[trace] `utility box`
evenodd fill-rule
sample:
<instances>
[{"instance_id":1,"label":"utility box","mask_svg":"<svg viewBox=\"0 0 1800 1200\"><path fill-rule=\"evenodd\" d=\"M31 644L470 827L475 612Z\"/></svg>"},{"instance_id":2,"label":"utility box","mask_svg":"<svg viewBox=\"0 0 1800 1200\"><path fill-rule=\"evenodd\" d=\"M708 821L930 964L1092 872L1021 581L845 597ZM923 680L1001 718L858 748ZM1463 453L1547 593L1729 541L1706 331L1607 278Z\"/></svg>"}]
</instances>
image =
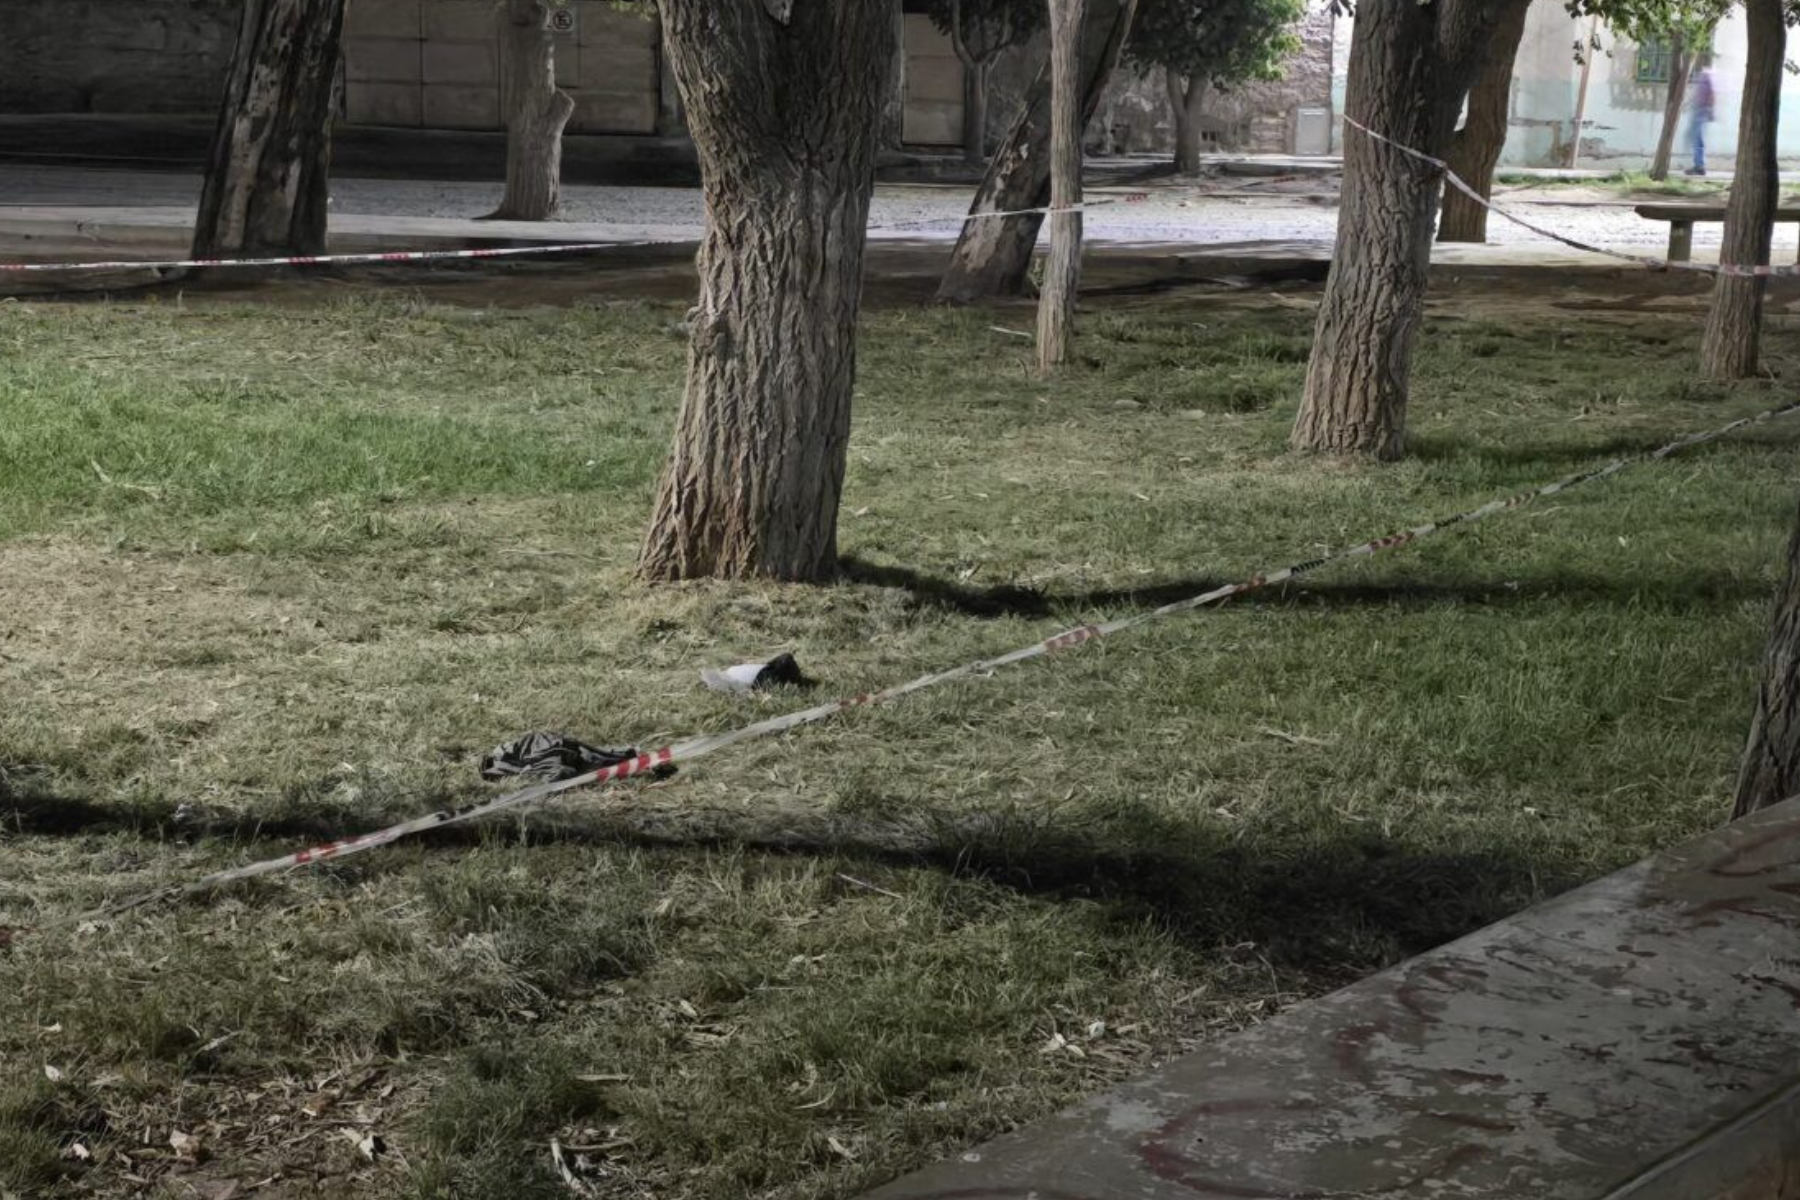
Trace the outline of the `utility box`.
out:
<instances>
[{"instance_id":1,"label":"utility box","mask_svg":"<svg viewBox=\"0 0 1800 1200\"><path fill-rule=\"evenodd\" d=\"M1331 113L1329 109L1320 107L1298 107L1294 110L1292 143L1294 154L1305 156L1323 156L1331 153Z\"/></svg>"}]
</instances>

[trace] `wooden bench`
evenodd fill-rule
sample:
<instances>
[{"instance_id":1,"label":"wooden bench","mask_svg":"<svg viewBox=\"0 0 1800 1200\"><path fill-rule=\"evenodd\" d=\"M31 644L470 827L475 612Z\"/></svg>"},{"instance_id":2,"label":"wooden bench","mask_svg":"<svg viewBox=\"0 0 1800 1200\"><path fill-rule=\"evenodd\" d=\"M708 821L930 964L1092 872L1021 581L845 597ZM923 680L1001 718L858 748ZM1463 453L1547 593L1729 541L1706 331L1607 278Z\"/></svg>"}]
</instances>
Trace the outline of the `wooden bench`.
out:
<instances>
[{"instance_id":1,"label":"wooden bench","mask_svg":"<svg viewBox=\"0 0 1800 1200\"><path fill-rule=\"evenodd\" d=\"M1723 204L1665 203L1651 203L1636 206L1635 211L1639 217L1653 221L1664 221L1670 224L1668 259L1672 262L1685 262L1691 260L1693 227L1697 223L1719 223L1724 221L1727 207ZM1800 223L1800 207L1778 207L1774 218L1776 222Z\"/></svg>"}]
</instances>

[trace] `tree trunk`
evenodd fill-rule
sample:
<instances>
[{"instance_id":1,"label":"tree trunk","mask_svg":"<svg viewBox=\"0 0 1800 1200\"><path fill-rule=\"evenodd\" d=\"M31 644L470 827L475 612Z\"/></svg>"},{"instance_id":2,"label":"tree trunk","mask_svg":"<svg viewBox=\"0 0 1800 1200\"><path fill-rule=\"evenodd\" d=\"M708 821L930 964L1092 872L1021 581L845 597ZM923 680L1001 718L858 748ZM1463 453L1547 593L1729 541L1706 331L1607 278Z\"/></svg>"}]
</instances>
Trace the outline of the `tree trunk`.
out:
<instances>
[{"instance_id":1,"label":"tree trunk","mask_svg":"<svg viewBox=\"0 0 1800 1200\"><path fill-rule=\"evenodd\" d=\"M1496 169L1503 151L1510 122L1510 103L1515 60L1523 37L1529 6L1510 5L1495 28L1491 55L1469 92L1466 121L1454 137L1447 157L1451 170L1486 198L1491 197ZM1489 210L1454 187L1445 186L1437 235L1440 242L1486 243Z\"/></svg>"},{"instance_id":2,"label":"tree trunk","mask_svg":"<svg viewBox=\"0 0 1800 1200\"><path fill-rule=\"evenodd\" d=\"M1051 243L1040 299L1037 332L1038 368L1041 374L1050 374L1067 360L1079 283L1083 216L1077 208L1082 198L1082 134L1084 123L1080 111L1080 33L1085 0L1050 0L1051 71L1052 89L1051 192Z\"/></svg>"},{"instance_id":3,"label":"tree trunk","mask_svg":"<svg viewBox=\"0 0 1800 1200\"><path fill-rule=\"evenodd\" d=\"M1586 115L1594 55L1597 51L1599 16L1591 18L1586 41L1580 46L1583 52L1575 107L1572 125L1572 136L1568 148L1564 166L1573 171L1579 164L1582 140L1586 123Z\"/></svg>"},{"instance_id":4,"label":"tree trunk","mask_svg":"<svg viewBox=\"0 0 1800 1200\"><path fill-rule=\"evenodd\" d=\"M1734 819L1800 794L1800 522L1788 545L1786 578L1778 597L1749 738L1741 765L1737 786Z\"/></svg>"},{"instance_id":5,"label":"tree trunk","mask_svg":"<svg viewBox=\"0 0 1800 1200\"><path fill-rule=\"evenodd\" d=\"M1291 441L1296 450L1396 459L1403 451L1411 351L1423 307L1440 182L1434 168L1347 127L1341 204L1332 265L1320 307L1303 398ZM1416 150L1441 157L1449 141L1468 82L1480 68L1499 16L1524 0L1442 0L1428 5L1412 0L1363 0L1356 10L1345 113L1376 132Z\"/></svg>"},{"instance_id":6,"label":"tree trunk","mask_svg":"<svg viewBox=\"0 0 1800 1200\"><path fill-rule=\"evenodd\" d=\"M199 259L237 254L318 254L325 248L333 91L339 55L345 0L245 0L219 119L211 145L196 222L193 251Z\"/></svg>"},{"instance_id":7,"label":"tree trunk","mask_svg":"<svg viewBox=\"0 0 1800 1200\"><path fill-rule=\"evenodd\" d=\"M660 0L669 48L701 165L707 224L699 255L700 294L691 312L688 375L672 456L663 473L638 569L647 579L661 581L710 576L819 580L835 572L837 512L849 429L862 263L877 141L895 32L889 3L872 0Z\"/></svg>"},{"instance_id":8,"label":"tree trunk","mask_svg":"<svg viewBox=\"0 0 1800 1200\"><path fill-rule=\"evenodd\" d=\"M1198 78L1187 78L1172 70L1165 70L1165 79L1175 123L1175 141L1174 170L1179 175L1195 174L1200 168L1201 125L1205 80Z\"/></svg>"},{"instance_id":9,"label":"tree trunk","mask_svg":"<svg viewBox=\"0 0 1800 1200\"><path fill-rule=\"evenodd\" d=\"M570 97L557 89L555 77L555 36L550 27L551 9L547 0L500 0L496 7L502 109L508 120L506 185L500 207L490 215L492 219L549 220L558 208L563 130L575 107Z\"/></svg>"},{"instance_id":10,"label":"tree trunk","mask_svg":"<svg viewBox=\"0 0 1800 1200\"><path fill-rule=\"evenodd\" d=\"M936 298L940 303L971 303L983 298L1021 293L1029 269L1043 217L1036 215L966 220ZM991 159L970 211L972 219L981 214L1044 206L1048 200L1050 183L1050 81L1047 63L1025 95L1023 106L1006 139ZM1081 123L1084 127L1096 111L1130 27L1137 0L1089 0L1082 26L1080 61L1082 85Z\"/></svg>"},{"instance_id":11,"label":"tree trunk","mask_svg":"<svg viewBox=\"0 0 1800 1200\"><path fill-rule=\"evenodd\" d=\"M891 6L894 30L888 90L883 110L881 144L883 149L900 150L904 144L906 89L905 6L897 1Z\"/></svg>"},{"instance_id":12,"label":"tree trunk","mask_svg":"<svg viewBox=\"0 0 1800 1200\"><path fill-rule=\"evenodd\" d=\"M966 162L976 166L986 161L987 152L987 133L990 60L974 58L964 67L962 136L963 142L963 156Z\"/></svg>"},{"instance_id":13,"label":"tree trunk","mask_svg":"<svg viewBox=\"0 0 1800 1200\"><path fill-rule=\"evenodd\" d=\"M1723 264L1765 265L1769 262L1775 209L1778 201L1777 134L1786 34L1782 0L1746 0L1747 56L1734 179L1728 203L1720 259ZM1702 372L1712 379L1748 379L1757 373L1763 304L1767 280L1763 277L1721 277L1716 278L1712 307L1702 344Z\"/></svg>"},{"instance_id":14,"label":"tree trunk","mask_svg":"<svg viewBox=\"0 0 1800 1200\"><path fill-rule=\"evenodd\" d=\"M1672 35L1671 46L1670 78L1666 95L1663 119L1657 146L1649 172L1650 178L1656 181L1666 180L1671 165L1674 142L1677 134L1693 57L1686 52L1684 34L1677 32Z\"/></svg>"}]
</instances>

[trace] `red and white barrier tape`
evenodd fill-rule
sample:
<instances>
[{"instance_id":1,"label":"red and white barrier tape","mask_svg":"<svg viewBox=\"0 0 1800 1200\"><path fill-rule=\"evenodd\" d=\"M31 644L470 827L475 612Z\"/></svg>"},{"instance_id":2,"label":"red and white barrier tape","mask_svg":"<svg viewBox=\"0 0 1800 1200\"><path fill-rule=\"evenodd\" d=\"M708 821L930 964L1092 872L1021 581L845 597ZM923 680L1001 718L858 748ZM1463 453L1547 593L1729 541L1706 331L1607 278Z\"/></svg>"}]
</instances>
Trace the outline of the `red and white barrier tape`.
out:
<instances>
[{"instance_id":1,"label":"red and white barrier tape","mask_svg":"<svg viewBox=\"0 0 1800 1200\"><path fill-rule=\"evenodd\" d=\"M932 673L880 690L835 700L723 732L692 737L619 764L560 781L531 786L509 794L423 815L376 831L322 844L248 865L215 872L188 883L158 890L103 910L98 916L121 912L153 902L208 891L227 884L343 858L390 844L411 835L486 817L573 790L644 774L664 765L691 762L737 744L829 720L849 710L886 703L915 692L1055 653L1309 574L1331 564L1400 547L1456 526L1466 525L1608 477L1632 465L1661 460L1687 448L1717 440L1739 430L1800 413L1800 401L1675 440L1654 451L1615 459L1601 466L1442 519L1301 562L1156 608L1101 624L1077 626L1011 652ZM0 925L0 944L6 929Z\"/></svg>"},{"instance_id":2,"label":"red and white barrier tape","mask_svg":"<svg viewBox=\"0 0 1800 1200\"><path fill-rule=\"evenodd\" d=\"M373 264L497 258L689 244L698 238L589 242L448 250L401 251L264 257L164 260L123 260L79 262L0 263L0 273L36 273L115 270L154 270L304 266L332 264ZM870 233L922 228L952 222L1049 214L1057 210L1047 207L942 216L870 227ZM1148 193L1135 193L1086 202L1069 210L1082 210L1124 203L1136 203L1148 200Z\"/></svg>"},{"instance_id":3,"label":"red and white barrier tape","mask_svg":"<svg viewBox=\"0 0 1800 1200\"><path fill-rule=\"evenodd\" d=\"M1408 146L1384 135L1346 115L1342 118L1346 125L1408 156L1432 166L1444 176L1447 183L1493 214L1533 233L1574 249L1640 265L1655 270L1681 270L1736 277L1780 277L1800 274L1800 266L1696 263L1625 252L1580 241L1529 221L1494 203L1455 173L1446 161Z\"/></svg>"}]
</instances>

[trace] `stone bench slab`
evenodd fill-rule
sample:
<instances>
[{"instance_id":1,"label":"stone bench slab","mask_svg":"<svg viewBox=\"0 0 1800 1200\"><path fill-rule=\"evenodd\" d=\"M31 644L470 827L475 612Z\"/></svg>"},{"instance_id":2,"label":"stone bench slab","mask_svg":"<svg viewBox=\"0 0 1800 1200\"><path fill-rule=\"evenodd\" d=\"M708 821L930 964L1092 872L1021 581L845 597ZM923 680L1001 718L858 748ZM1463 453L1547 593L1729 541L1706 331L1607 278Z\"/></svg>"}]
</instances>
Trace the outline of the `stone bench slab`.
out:
<instances>
[{"instance_id":1,"label":"stone bench slab","mask_svg":"<svg viewBox=\"0 0 1800 1200\"><path fill-rule=\"evenodd\" d=\"M1051 1119L875 1191L868 1200L1343 1200L1414 1196L1431 1200L1787 1200L1800 1195L1800 800L1766 811L1284 1014Z\"/></svg>"}]
</instances>

